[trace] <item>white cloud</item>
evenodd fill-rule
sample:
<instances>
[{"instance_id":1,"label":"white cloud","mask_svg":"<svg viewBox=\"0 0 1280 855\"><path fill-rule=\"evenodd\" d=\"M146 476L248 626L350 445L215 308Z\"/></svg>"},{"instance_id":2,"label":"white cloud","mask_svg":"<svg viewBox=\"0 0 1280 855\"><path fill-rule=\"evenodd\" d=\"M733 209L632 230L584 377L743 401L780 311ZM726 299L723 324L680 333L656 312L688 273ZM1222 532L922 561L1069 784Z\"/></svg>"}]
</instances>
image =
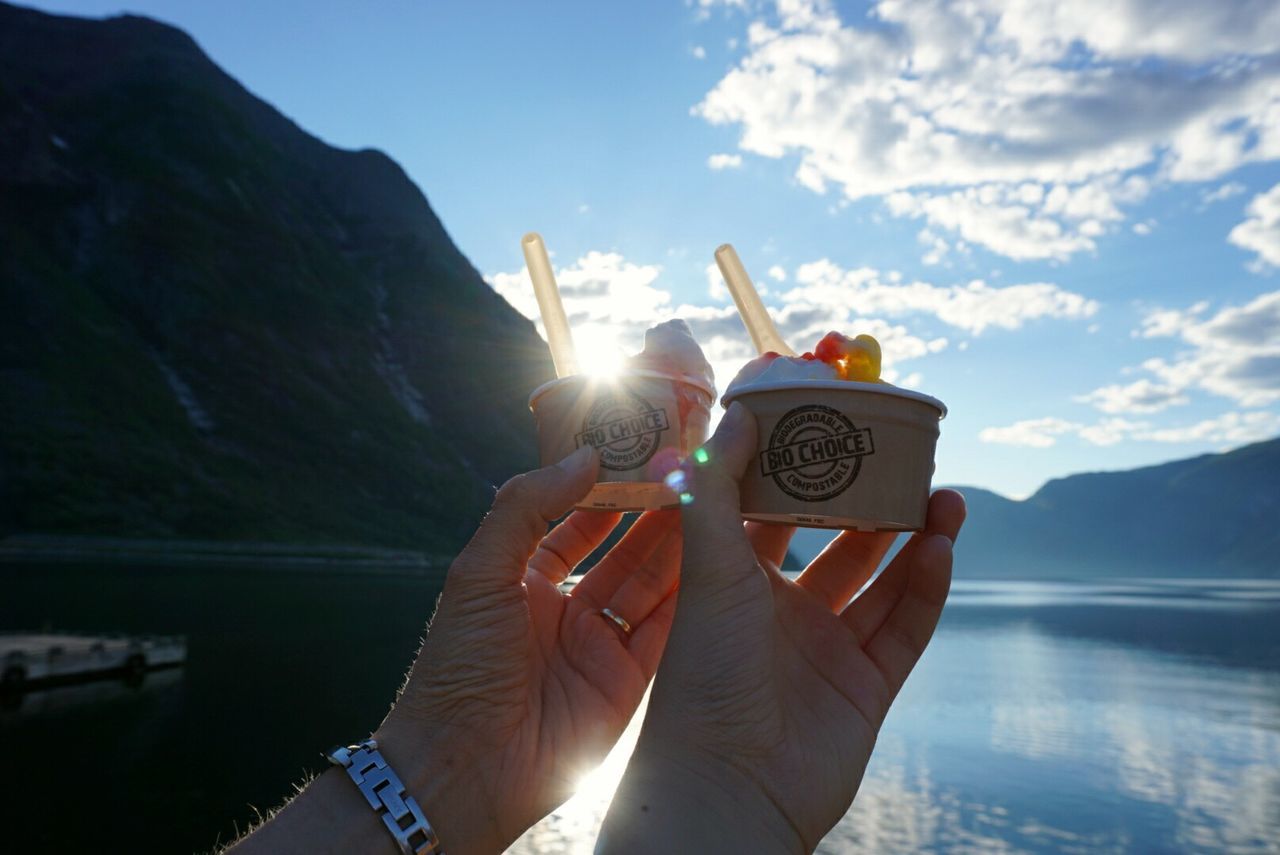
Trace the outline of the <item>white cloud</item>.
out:
<instances>
[{"instance_id":1,"label":"white cloud","mask_svg":"<svg viewBox=\"0 0 1280 855\"><path fill-rule=\"evenodd\" d=\"M1260 272L1270 267L1280 267L1280 182L1269 190L1253 198L1246 211L1247 218L1232 229L1227 238L1231 243L1259 254L1253 266Z\"/></svg>"},{"instance_id":2,"label":"white cloud","mask_svg":"<svg viewBox=\"0 0 1280 855\"><path fill-rule=\"evenodd\" d=\"M799 352L809 349L830 330L856 331L874 336L881 343L884 365L883 378L894 383L899 376L898 363L946 350L949 342L945 337L924 338L909 331L907 327L884 319L855 313L847 305L815 304L803 299L794 299L779 307L770 307L770 313L781 336ZM755 355L738 313L733 306L711 307L682 305L673 310L671 315L686 318L713 365L720 371L719 364L732 364L730 376L748 359Z\"/></svg>"},{"instance_id":3,"label":"white cloud","mask_svg":"<svg viewBox=\"0 0 1280 855\"><path fill-rule=\"evenodd\" d=\"M890 209L1017 259L1060 259L1089 250L1123 218L1123 207L1141 198L1150 182L1211 181L1246 163L1280 159L1280 5L1270 0L1018 0L970 0L966 2L883 0L873 5L866 21L844 21L827 0L780 0L772 13L752 16L746 54L693 109L708 122L738 127L740 149L773 158L796 157L796 180L818 193L835 186L848 198L900 195Z\"/></svg>"},{"instance_id":4,"label":"white cloud","mask_svg":"<svg viewBox=\"0 0 1280 855\"><path fill-rule=\"evenodd\" d=\"M922 262L927 266L935 266L943 263L948 257L952 247L945 239L937 235L926 227L918 233L917 238L920 243L928 248L925 254L922 258Z\"/></svg>"},{"instance_id":5,"label":"white cloud","mask_svg":"<svg viewBox=\"0 0 1280 855\"><path fill-rule=\"evenodd\" d=\"M1097 409L1110 414L1137 413L1154 413L1175 405L1186 404L1189 400L1180 388L1153 382L1149 379L1144 378L1126 385L1110 385L1096 389L1089 393L1075 398L1077 402L1093 404Z\"/></svg>"},{"instance_id":6,"label":"white cloud","mask_svg":"<svg viewBox=\"0 0 1280 855\"><path fill-rule=\"evenodd\" d=\"M706 49L701 45L696 45L691 48L690 53L695 59L702 60L706 58Z\"/></svg>"},{"instance_id":7,"label":"white cloud","mask_svg":"<svg viewBox=\"0 0 1280 855\"><path fill-rule=\"evenodd\" d=\"M982 442L1039 448L1046 448L1054 445L1059 435L1074 432L1080 430L1080 425L1055 417L1048 417L1019 421L1004 427L988 427L980 431L979 438Z\"/></svg>"},{"instance_id":8,"label":"white cloud","mask_svg":"<svg viewBox=\"0 0 1280 855\"><path fill-rule=\"evenodd\" d=\"M663 269L658 265L640 265L627 261L621 254L591 251L569 266L557 268L554 273L570 322L594 321L616 317L654 318L662 314L670 302L670 293L652 286ZM489 278L490 285L521 313L540 322L537 306L527 268L515 273L498 273Z\"/></svg>"},{"instance_id":9,"label":"white cloud","mask_svg":"<svg viewBox=\"0 0 1280 855\"><path fill-rule=\"evenodd\" d=\"M709 168L716 171L728 169L736 169L741 167L743 160L741 156L736 154L718 153L709 156L707 162Z\"/></svg>"},{"instance_id":10,"label":"white cloud","mask_svg":"<svg viewBox=\"0 0 1280 855\"><path fill-rule=\"evenodd\" d=\"M1200 301L1185 310L1177 310L1159 309L1148 312L1141 322L1141 329L1133 331L1134 337L1151 338L1174 336L1186 325L1193 322L1195 317L1200 315L1209 308L1209 301Z\"/></svg>"},{"instance_id":11,"label":"white cloud","mask_svg":"<svg viewBox=\"0 0 1280 855\"><path fill-rule=\"evenodd\" d=\"M925 219L930 225L955 233L968 242L983 245L995 252L1015 260L1044 259L1064 260L1076 252L1096 249L1095 238L1106 232L1107 224L1123 218L1115 203L1118 192L1113 184L1096 182L1072 187L1056 184L1046 193L1040 184L1005 185L988 184L942 194L895 192L886 197L886 205L895 216ZM920 237L937 249L941 240L926 229Z\"/></svg>"},{"instance_id":12,"label":"white cloud","mask_svg":"<svg viewBox=\"0 0 1280 855\"><path fill-rule=\"evenodd\" d=\"M1244 193L1247 189L1245 185L1239 182L1231 181L1222 184L1215 188L1203 190L1201 194L1201 202L1206 205L1229 199L1233 197Z\"/></svg>"},{"instance_id":13,"label":"white cloud","mask_svg":"<svg viewBox=\"0 0 1280 855\"><path fill-rule=\"evenodd\" d=\"M1147 422L1129 422L1120 416L1154 414L1190 402L1190 392L1198 391L1225 398L1245 408L1261 408L1280 402L1280 290L1259 295L1243 305L1225 307L1212 314L1205 300L1184 309L1154 309L1147 313L1134 337L1175 340L1178 349L1170 356L1148 358L1139 367L1148 375L1124 384L1105 385L1073 400L1092 405L1102 412L1117 417L1080 429L1080 437L1095 444L1106 445L1125 439L1164 442L1214 441L1219 442L1253 441L1280 430L1275 412L1232 412L1188 426L1158 428Z\"/></svg>"},{"instance_id":14,"label":"white cloud","mask_svg":"<svg viewBox=\"0 0 1280 855\"><path fill-rule=\"evenodd\" d=\"M770 267L767 272L768 276L778 282L785 282L787 278L786 270L781 266L775 264Z\"/></svg>"},{"instance_id":15,"label":"white cloud","mask_svg":"<svg viewBox=\"0 0 1280 855\"><path fill-rule=\"evenodd\" d=\"M806 351L830 330L875 335L882 347L885 380L899 383L905 362L945 351L952 343L946 335L926 335L916 321L899 322L900 317L932 318L958 330L978 334L991 327L1013 330L1032 320L1044 318L1086 318L1097 312L1097 303L1044 282L995 287L980 281L941 287L923 281L903 282L900 274L865 268L846 271L826 259L803 265L794 272L794 286L778 294L761 287L779 332L797 351ZM657 285L662 266L634 263L618 253L593 251L554 271L579 350L603 354L610 362L640 349L645 328L673 317L686 318L724 386L745 361L755 354L716 265L706 266L707 300L717 304L675 305L670 291ZM490 285L524 315L532 319L545 336L527 270L489 275ZM778 265L766 272L770 280L788 279L786 271ZM918 371L906 375L918 384Z\"/></svg>"},{"instance_id":16,"label":"white cloud","mask_svg":"<svg viewBox=\"0 0 1280 855\"><path fill-rule=\"evenodd\" d=\"M659 266L632 263L620 254L591 251L573 263L554 270L578 351L599 354L601 361L613 363L641 348L644 330L663 320L681 316L688 322L720 380L721 388L754 353L735 306L673 305L670 292L655 285L663 269ZM945 337L923 338L909 332L905 326L882 319L853 313L847 305L814 304L798 297L770 309L782 336L803 352L830 329L855 329L875 336L883 346L884 378L892 383L901 375L896 363L942 351L949 343ZM546 335L526 268L516 272L489 275L488 283L516 309L535 322L541 335ZM724 301L729 296L715 264L706 267L709 296Z\"/></svg>"},{"instance_id":17,"label":"white cloud","mask_svg":"<svg viewBox=\"0 0 1280 855\"><path fill-rule=\"evenodd\" d=\"M988 0L980 5L990 9L1008 6L999 24L1003 34L1017 41L1027 55L1045 58L1064 56L1077 41L1097 55L1112 59L1138 59L1154 56L1181 62L1208 62L1228 54L1268 54L1280 49L1280 10L1268 0L1219 0L1213 3L1186 0L1075 0L1071 3L1031 2L1008 4Z\"/></svg>"},{"instance_id":18,"label":"white cloud","mask_svg":"<svg viewBox=\"0 0 1280 855\"><path fill-rule=\"evenodd\" d=\"M1135 422L1117 417L1102 420L1096 424L1079 427L1078 433L1081 438L1092 444L1100 446L1108 446L1116 444L1125 439L1138 436L1150 427L1147 422Z\"/></svg>"},{"instance_id":19,"label":"white cloud","mask_svg":"<svg viewBox=\"0 0 1280 855\"><path fill-rule=\"evenodd\" d=\"M656 322L672 317L670 292L653 286L663 268L658 265L640 265L627 261L621 254L591 251L569 266L555 268L554 273L579 353L597 352L602 361L613 362L625 355L639 350L643 342L643 331ZM539 333L546 337L527 267L513 273L497 273L487 278L492 288L521 313L535 322Z\"/></svg>"},{"instance_id":20,"label":"white cloud","mask_svg":"<svg viewBox=\"0 0 1280 855\"><path fill-rule=\"evenodd\" d=\"M1148 338L1174 337L1187 347L1169 359L1158 357L1147 360L1141 365L1164 385L1180 391L1195 388L1230 399L1245 407L1261 407L1280 400L1280 290L1260 295L1242 306L1228 306L1206 318L1207 305L1199 302L1186 310L1159 310L1151 312L1143 322L1142 336Z\"/></svg>"},{"instance_id":21,"label":"white cloud","mask_svg":"<svg viewBox=\"0 0 1280 855\"><path fill-rule=\"evenodd\" d=\"M1157 442L1180 443L1203 441L1222 443L1244 444L1268 439L1280 433L1280 413L1265 411L1230 412L1187 426L1146 431L1142 438Z\"/></svg>"},{"instance_id":22,"label":"white cloud","mask_svg":"<svg viewBox=\"0 0 1280 855\"><path fill-rule=\"evenodd\" d=\"M960 285L938 286L923 282L887 283L878 271L870 268L845 270L829 260L823 259L800 266L795 273L797 287L782 294L783 300L830 306L856 305L862 312L894 316L910 313L932 314L948 325L979 335L989 327L1016 330L1029 321L1044 318L1080 319L1092 316L1099 308L1097 302L1049 283L1034 283L995 287L979 279Z\"/></svg>"},{"instance_id":23,"label":"white cloud","mask_svg":"<svg viewBox=\"0 0 1280 855\"><path fill-rule=\"evenodd\" d=\"M1237 445L1266 440L1280 433L1280 413L1268 411L1239 412L1231 411L1185 426L1154 428L1149 421L1133 421L1120 417L1111 417L1086 425L1054 417L1023 420L1008 426L984 428L978 435L983 442L1038 448L1052 447L1060 436L1075 435L1092 445L1111 446L1123 441L1174 443L1208 442L1218 444Z\"/></svg>"},{"instance_id":24,"label":"white cloud","mask_svg":"<svg viewBox=\"0 0 1280 855\"><path fill-rule=\"evenodd\" d=\"M711 263L705 269L708 286L708 295L714 300L718 302L724 302L729 300L731 295L717 264Z\"/></svg>"}]
</instances>

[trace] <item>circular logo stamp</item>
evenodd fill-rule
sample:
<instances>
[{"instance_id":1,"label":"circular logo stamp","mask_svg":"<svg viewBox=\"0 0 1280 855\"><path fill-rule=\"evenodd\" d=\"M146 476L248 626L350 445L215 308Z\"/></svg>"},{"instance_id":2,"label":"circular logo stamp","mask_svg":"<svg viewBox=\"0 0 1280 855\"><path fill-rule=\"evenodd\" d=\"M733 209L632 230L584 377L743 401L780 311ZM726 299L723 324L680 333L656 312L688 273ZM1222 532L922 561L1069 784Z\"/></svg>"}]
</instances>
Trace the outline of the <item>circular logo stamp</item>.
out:
<instances>
[{"instance_id":1,"label":"circular logo stamp","mask_svg":"<svg viewBox=\"0 0 1280 855\"><path fill-rule=\"evenodd\" d=\"M768 446L760 455L761 475L771 477L780 490L799 500L813 502L828 500L840 495L854 482L860 471L863 457L874 452L870 428L859 429L844 415L835 409L820 405L807 405L790 410L776 424L770 436Z\"/></svg>"},{"instance_id":2,"label":"circular logo stamp","mask_svg":"<svg viewBox=\"0 0 1280 855\"><path fill-rule=\"evenodd\" d=\"M669 428L669 420L665 409L655 408L641 396L621 386L601 390L583 421L581 432L575 436L576 448L589 443L599 450L601 467L612 471L626 471L642 466L650 460L660 445L661 433Z\"/></svg>"}]
</instances>

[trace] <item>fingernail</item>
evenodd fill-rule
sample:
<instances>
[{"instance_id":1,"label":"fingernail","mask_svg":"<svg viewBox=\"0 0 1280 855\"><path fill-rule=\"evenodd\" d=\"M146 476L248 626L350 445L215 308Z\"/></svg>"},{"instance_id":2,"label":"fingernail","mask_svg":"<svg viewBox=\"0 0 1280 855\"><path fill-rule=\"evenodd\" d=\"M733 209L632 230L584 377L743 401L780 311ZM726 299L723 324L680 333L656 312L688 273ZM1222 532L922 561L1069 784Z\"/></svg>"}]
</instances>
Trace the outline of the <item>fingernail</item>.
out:
<instances>
[{"instance_id":1,"label":"fingernail","mask_svg":"<svg viewBox=\"0 0 1280 855\"><path fill-rule=\"evenodd\" d=\"M746 409L740 402L734 400L729 407L716 430L717 435L731 436L741 429L745 421Z\"/></svg>"},{"instance_id":2,"label":"fingernail","mask_svg":"<svg viewBox=\"0 0 1280 855\"><path fill-rule=\"evenodd\" d=\"M563 459L557 464L558 468L570 475L576 475L590 466L595 453L595 448L589 444L585 444Z\"/></svg>"}]
</instances>

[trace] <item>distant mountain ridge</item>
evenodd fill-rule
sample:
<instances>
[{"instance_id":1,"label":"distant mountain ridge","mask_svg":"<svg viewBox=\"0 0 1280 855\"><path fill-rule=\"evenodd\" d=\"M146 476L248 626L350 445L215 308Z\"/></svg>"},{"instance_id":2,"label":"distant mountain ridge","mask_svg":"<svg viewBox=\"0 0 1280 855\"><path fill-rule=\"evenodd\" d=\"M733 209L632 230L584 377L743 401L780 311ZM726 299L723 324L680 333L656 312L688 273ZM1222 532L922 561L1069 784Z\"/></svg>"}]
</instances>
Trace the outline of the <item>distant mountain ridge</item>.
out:
<instances>
[{"instance_id":1,"label":"distant mountain ridge","mask_svg":"<svg viewBox=\"0 0 1280 855\"><path fill-rule=\"evenodd\" d=\"M1128 575L1280 576L1280 438L1217 454L1210 454L1127 471L1079 474L1051 481L1022 503L980 491L968 490L972 520L964 532L965 566L988 575Z\"/></svg>"},{"instance_id":2,"label":"distant mountain ridge","mask_svg":"<svg viewBox=\"0 0 1280 855\"><path fill-rule=\"evenodd\" d=\"M1209 454L1126 471L1078 474L1050 481L1025 501L1014 501L982 488L956 487L967 497L968 517L956 548L956 578L1080 578L1137 576L1280 577L1280 441L1279 437L1219 454ZM802 533L795 545L798 559L815 554L823 541L814 533Z\"/></svg>"},{"instance_id":3,"label":"distant mountain ridge","mask_svg":"<svg viewBox=\"0 0 1280 855\"><path fill-rule=\"evenodd\" d=\"M381 151L340 151L315 139L219 69L184 32L144 18L125 16L98 21L54 16L0 3L0 537L15 532L370 544L447 551L459 546L487 506L494 484L536 462L527 393L553 375L548 353L532 324L492 291L452 242L417 186Z\"/></svg>"}]
</instances>

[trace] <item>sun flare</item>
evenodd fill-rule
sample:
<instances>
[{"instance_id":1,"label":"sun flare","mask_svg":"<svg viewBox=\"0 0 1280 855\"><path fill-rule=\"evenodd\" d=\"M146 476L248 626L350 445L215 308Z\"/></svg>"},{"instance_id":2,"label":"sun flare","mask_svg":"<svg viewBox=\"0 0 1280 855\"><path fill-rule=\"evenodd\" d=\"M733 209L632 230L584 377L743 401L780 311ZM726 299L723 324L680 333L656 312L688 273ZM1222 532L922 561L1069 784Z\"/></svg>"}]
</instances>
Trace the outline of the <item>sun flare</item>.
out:
<instances>
[{"instance_id":1,"label":"sun flare","mask_svg":"<svg viewBox=\"0 0 1280 855\"><path fill-rule=\"evenodd\" d=\"M579 367L582 373L597 377L610 378L617 376L626 365L627 355L619 339L617 329L595 324L584 324L573 332Z\"/></svg>"},{"instance_id":2,"label":"sun flare","mask_svg":"<svg viewBox=\"0 0 1280 855\"><path fill-rule=\"evenodd\" d=\"M590 839L594 837L624 774L637 740L648 701L647 691L636 713L611 751L599 766L583 774L577 784L574 795L548 818L551 823L561 829L571 827L583 830Z\"/></svg>"}]
</instances>

